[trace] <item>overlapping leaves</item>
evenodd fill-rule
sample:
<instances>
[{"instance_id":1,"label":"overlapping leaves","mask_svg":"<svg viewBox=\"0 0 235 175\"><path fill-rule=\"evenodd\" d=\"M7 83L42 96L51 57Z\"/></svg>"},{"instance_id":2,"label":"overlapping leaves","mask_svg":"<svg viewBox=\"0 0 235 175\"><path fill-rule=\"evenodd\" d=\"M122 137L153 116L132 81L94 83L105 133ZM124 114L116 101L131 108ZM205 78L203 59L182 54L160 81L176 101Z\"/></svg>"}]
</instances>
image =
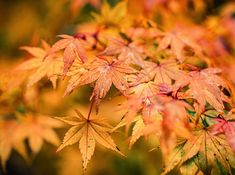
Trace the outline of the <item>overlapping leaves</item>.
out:
<instances>
[{"instance_id":1,"label":"overlapping leaves","mask_svg":"<svg viewBox=\"0 0 235 175\"><path fill-rule=\"evenodd\" d=\"M184 173L186 167L194 165L197 171L192 171L192 174L196 174L201 171L206 174L232 174L231 168L235 166L235 159L232 150L229 146L227 140L222 136L214 136L211 132L209 128L200 128L193 131L194 139L190 140L182 140L179 144L171 154L166 160L166 166L165 170L163 174L167 174L170 171L176 167L181 168Z\"/></svg>"},{"instance_id":2,"label":"overlapping leaves","mask_svg":"<svg viewBox=\"0 0 235 175\"><path fill-rule=\"evenodd\" d=\"M69 145L79 142L79 147L83 161L83 165L85 169L92 156L97 142L105 147L122 155L111 137L110 133L121 126L130 127L131 123L135 122L130 141L130 147L142 136L153 134L158 137L166 165L163 175L176 168L183 174L187 174L191 170L191 174L231 174L235 162L233 152L235 148L234 134L235 130L233 110L226 114L231 108L230 91L227 82L220 77L221 69L211 68L210 64L202 65L194 60L205 59L201 47L188 37L179 32L161 32L157 25L144 18L132 19L127 15L127 4L123 2L119 3L113 8L105 1L101 9L101 14L93 14L94 19L94 33L78 33L73 36L67 35L60 35L61 39L50 47L46 46L42 49L34 47L22 47L34 57L19 65L18 70L30 70L28 86L32 86L47 75L55 88L57 78L63 74L63 78L70 77L65 92L65 96L81 86L88 85L93 86L93 92L91 96L92 104L99 100L103 100L113 85L118 93L126 98L126 102L121 104L121 108L127 110L120 124L114 128L107 123L104 119L93 115L90 111L86 117L76 110L77 116L58 117L58 119L72 126L65 135L63 142L58 151ZM20 120L23 124L21 133L24 133L20 141L28 138L30 147L35 154L41 149L43 139L56 145L59 141L52 129L54 126L48 123L46 119L42 117L36 118L29 115ZM17 149L23 156L24 150L10 133L1 125L2 134L0 136L2 140L0 153L4 164L12 148ZM216 111L216 115L210 116L206 114L208 109ZM91 44L87 39L88 34L93 39ZM151 46L151 55L147 52ZM6 137L12 137L7 143ZM181 137L180 143L176 141ZM87 45L92 46L89 50ZM9 125L18 125L14 123Z\"/></svg>"}]
</instances>

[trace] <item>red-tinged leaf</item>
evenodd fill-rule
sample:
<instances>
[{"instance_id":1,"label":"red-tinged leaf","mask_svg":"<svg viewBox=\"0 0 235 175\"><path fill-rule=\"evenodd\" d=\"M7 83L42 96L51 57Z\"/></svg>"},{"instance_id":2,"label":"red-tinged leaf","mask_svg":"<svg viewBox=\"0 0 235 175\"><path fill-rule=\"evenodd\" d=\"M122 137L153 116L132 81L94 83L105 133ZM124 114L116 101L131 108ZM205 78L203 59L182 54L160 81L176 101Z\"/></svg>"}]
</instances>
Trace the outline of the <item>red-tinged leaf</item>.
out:
<instances>
[{"instance_id":1,"label":"red-tinged leaf","mask_svg":"<svg viewBox=\"0 0 235 175\"><path fill-rule=\"evenodd\" d=\"M48 54L54 53L64 49L74 40L74 37L73 36L65 35L59 35L60 39L61 37L62 39L58 41L54 44L53 45L51 49L50 49Z\"/></svg>"},{"instance_id":2,"label":"red-tinged leaf","mask_svg":"<svg viewBox=\"0 0 235 175\"><path fill-rule=\"evenodd\" d=\"M65 48L64 53L63 59L64 63L64 70L63 72L65 76L66 74L70 68L73 63L75 59L76 55L74 50L76 49L74 45L75 44L71 44L71 43Z\"/></svg>"},{"instance_id":3,"label":"red-tinged leaf","mask_svg":"<svg viewBox=\"0 0 235 175\"><path fill-rule=\"evenodd\" d=\"M127 100L122 104L118 107L121 109L126 111L124 118L122 120L122 126L126 125L126 130L127 132L129 128L131 123L136 121L138 114L142 114L142 119L144 123L144 124L148 125L152 123L154 120L158 118L159 119L161 118L159 112L162 108L162 105L160 104L159 103L155 97L153 97L145 99L136 98L135 96L128 96Z\"/></svg>"},{"instance_id":4,"label":"red-tinged leaf","mask_svg":"<svg viewBox=\"0 0 235 175\"><path fill-rule=\"evenodd\" d=\"M230 111L226 117L225 115L225 119L221 118L214 118L214 119L217 123L213 125L212 132L212 134L216 135L217 134L224 133L229 144L235 153L235 127L234 114Z\"/></svg>"},{"instance_id":5,"label":"red-tinged leaf","mask_svg":"<svg viewBox=\"0 0 235 175\"><path fill-rule=\"evenodd\" d=\"M137 91L134 93L130 95L127 95L127 100L122 104L121 104L119 108L126 111L125 115L126 125L126 129L128 129L130 125L139 113L141 112L144 123L147 124L151 123L153 119L154 119L159 115L159 111L161 111L163 106L159 102L157 99L157 98L156 94L152 94L152 92L150 96L147 92L145 96L145 90L142 91L139 92L144 92L142 94L140 93L138 96Z\"/></svg>"},{"instance_id":6,"label":"red-tinged leaf","mask_svg":"<svg viewBox=\"0 0 235 175\"><path fill-rule=\"evenodd\" d=\"M157 51L161 51L167 49L170 45L170 48L172 52L180 62L183 62L186 58L185 53L184 55L184 50L186 47L190 47L195 53L200 54L201 54L201 48L194 42L187 37L178 32L179 33L167 32L169 33L165 33L163 39L161 40L158 48Z\"/></svg>"},{"instance_id":7,"label":"red-tinged leaf","mask_svg":"<svg viewBox=\"0 0 235 175\"><path fill-rule=\"evenodd\" d=\"M137 76L134 82L134 84L136 84L149 81L152 80L158 85L163 83L171 85L173 80L176 80L184 75L184 72L179 69L179 65L173 60L168 60L161 63L162 64L158 64L151 62L149 62L145 61L144 64L145 65L144 69L141 70Z\"/></svg>"},{"instance_id":8,"label":"red-tinged leaf","mask_svg":"<svg viewBox=\"0 0 235 175\"><path fill-rule=\"evenodd\" d=\"M164 126L166 126L163 128L167 128L172 131L178 136L188 138L190 138L191 135L190 132L191 129L188 120L189 120L189 116L186 110L187 108L191 108L190 107L186 102L169 98L169 101L164 103L163 113L164 115L163 120L165 124Z\"/></svg>"},{"instance_id":9,"label":"red-tinged leaf","mask_svg":"<svg viewBox=\"0 0 235 175\"><path fill-rule=\"evenodd\" d=\"M142 83L141 83L128 89L127 94L134 96L139 99L143 101L145 101L145 100L153 97L157 95L158 91L158 86L152 81L148 81L150 82Z\"/></svg>"},{"instance_id":10,"label":"red-tinged leaf","mask_svg":"<svg viewBox=\"0 0 235 175\"><path fill-rule=\"evenodd\" d=\"M157 118L162 118L158 116L160 116L160 112L164 110L164 106L159 102L157 97L152 97L154 98L149 98L142 102L143 104L142 113L142 117L145 124L147 125L151 123L152 123L153 120Z\"/></svg>"},{"instance_id":11,"label":"red-tinged leaf","mask_svg":"<svg viewBox=\"0 0 235 175\"><path fill-rule=\"evenodd\" d=\"M169 97L160 97L159 95L159 99L163 104L163 109L161 112L163 113L161 142L162 150L164 155L167 156L171 150L175 147L176 141L176 136L189 139L192 137L191 132L191 127L189 123L190 118L186 110L186 108L190 108L191 109L189 105L186 103L182 101L173 99Z\"/></svg>"},{"instance_id":12,"label":"red-tinged leaf","mask_svg":"<svg viewBox=\"0 0 235 175\"><path fill-rule=\"evenodd\" d=\"M92 83L92 82L96 82L95 85L93 92L93 96L98 97L96 98L101 98L105 97L105 96L113 83L115 87L122 92L124 92L128 87L129 86L126 78L124 77L128 74L134 73L134 70L130 67L126 65L122 62L117 60L109 61L105 59L101 59L97 58L91 64L87 66L88 71L80 77L79 76L78 86L79 86Z\"/></svg>"},{"instance_id":13,"label":"red-tinged leaf","mask_svg":"<svg viewBox=\"0 0 235 175\"><path fill-rule=\"evenodd\" d=\"M64 69L63 74L66 75L76 58L81 60L83 63L87 61L86 53L85 49L80 38L75 37L67 35L59 35L62 39L56 42L49 51L48 54L49 55L50 55L61 50L64 50L64 54L63 58L64 62Z\"/></svg>"},{"instance_id":14,"label":"red-tinged leaf","mask_svg":"<svg viewBox=\"0 0 235 175\"><path fill-rule=\"evenodd\" d=\"M115 39L111 39L111 42L105 50L100 53L99 54L99 55L114 56L118 56L118 59L126 63L127 64L135 64L141 67L144 67L144 61L143 50L140 48L131 43L129 44L125 43L124 41Z\"/></svg>"},{"instance_id":15,"label":"red-tinged leaf","mask_svg":"<svg viewBox=\"0 0 235 175\"><path fill-rule=\"evenodd\" d=\"M194 71L190 72L187 76L184 76L177 80L174 85L178 90L180 87L184 87L188 85L189 89L183 94L182 98L192 98L196 100L198 102L200 111L204 111L205 106L207 101L211 106L212 106L218 111L222 112L224 108L223 101L227 101L227 97L225 96L220 88L221 87L225 88L229 90L229 89L226 83L222 78L215 74L220 73L219 69L209 68L199 71Z\"/></svg>"}]
</instances>

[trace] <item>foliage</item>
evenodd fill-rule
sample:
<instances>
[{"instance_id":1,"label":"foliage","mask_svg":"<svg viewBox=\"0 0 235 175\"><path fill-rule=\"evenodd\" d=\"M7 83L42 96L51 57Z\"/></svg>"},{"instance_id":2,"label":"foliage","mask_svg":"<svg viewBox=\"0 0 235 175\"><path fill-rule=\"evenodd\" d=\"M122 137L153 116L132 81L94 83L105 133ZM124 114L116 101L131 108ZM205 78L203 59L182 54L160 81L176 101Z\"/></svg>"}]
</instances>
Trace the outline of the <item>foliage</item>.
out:
<instances>
[{"instance_id":1,"label":"foliage","mask_svg":"<svg viewBox=\"0 0 235 175\"><path fill-rule=\"evenodd\" d=\"M197 18L194 22L190 17L200 12L206 13L207 3L202 1L192 1L194 9L191 13L186 9L188 1L160 1L141 1L143 7L132 6L132 0L118 2L113 8L106 0L101 4L100 13L92 13L93 20L81 24L74 35L63 34L59 35L60 39L50 46L42 40L42 47L35 47L25 46L20 48L30 53L31 57L7 71L2 77L0 84L1 92L0 102L4 108L1 112L0 135L0 153L2 165L4 168L13 148L26 159L28 159L30 149L34 155L40 151L44 140L54 145L59 145L59 138L53 129L63 127L61 121L72 126L65 134L62 144L58 147L57 152L68 146L79 142L79 149L81 153L83 168L87 168L88 163L93 155L97 143L124 156L124 152L117 147L111 135L124 126L127 135L130 130L129 149L142 136L155 136L159 142L156 147L160 146L165 166L162 174L167 174L173 171L178 171L182 174L232 174L235 164L235 149L234 98L233 94L235 81L232 76L235 52L234 16L230 16L231 10L225 11L223 16L214 23L213 19L208 19L201 25L197 25ZM68 115L61 117L58 112L56 116L50 118L40 113L45 113L39 107L46 89L51 93L56 92L55 96L60 97L62 90L65 98L57 100L62 101L81 90L81 87L92 87L92 91L89 95L90 108L88 114L84 115L74 106L76 116ZM100 105L117 96L123 97L120 104L112 107L125 113L119 124L112 125L108 123L113 121L112 114L107 118L101 118ZM87 1L79 4L77 0L72 3L73 12L88 2L98 7L100 1ZM53 91L47 83L49 79L54 89ZM140 15L135 14L136 9L144 13ZM19 101L23 106L22 110L18 104ZM158 21L153 16L159 16ZM83 101L89 100L84 97ZM58 106L62 105L58 102Z\"/></svg>"}]
</instances>

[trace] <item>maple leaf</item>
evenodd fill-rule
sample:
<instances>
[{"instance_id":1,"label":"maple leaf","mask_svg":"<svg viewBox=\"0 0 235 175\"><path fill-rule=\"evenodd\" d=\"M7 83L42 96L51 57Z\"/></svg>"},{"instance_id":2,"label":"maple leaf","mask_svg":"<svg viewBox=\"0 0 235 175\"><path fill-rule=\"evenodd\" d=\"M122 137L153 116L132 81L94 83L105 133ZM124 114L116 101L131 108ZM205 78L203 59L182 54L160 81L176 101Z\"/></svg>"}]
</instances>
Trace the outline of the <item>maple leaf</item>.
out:
<instances>
[{"instance_id":1,"label":"maple leaf","mask_svg":"<svg viewBox=\"0 0 235 175\"><path fill-rule=\"evenodd\" d=\"M23 116L19 114L18 118L20 122L19 134L28 139L29 141L29 145L33 153L37 154L40 150L43 144L43 140L44 140L56 146L58 146L60 141L56 133L53 129L53 128L57 128L62 126L62 124L56 120L52 118L41 115L36 116L32 114L29 113Z\"/></svg>"},{"instance_id":2,"label":"maple leaf","mask_svg":"<svg viewBox=\"0 0 235 175\"><path fill-rule=\"evenodd\" d=\"M131 135L129 145L129 150L137 140L142 136L147 136L155 134L158 136L160 135L161 123L162 116L158 113L155 117L156 118L152 118L152 120L147 123L145 123L142 116L140 115L136 115L131 122L132 123L134 123L134 126L133 126ZM124 119L126 118L122 118L122 120L112 129L112 133L113 132L120 128L129 124L127 120Z\"/></svg>"},{"instance_id":3,"label":"maple leaf","mask_svg":"<svg viewBox=\"0 0 235 175\"><path fill-rule=\"evenodd\" d=\"M95 149L95 146L96 142L97 142L105 147L114 151L115 151L121 155L123 155L119 150L118 148L111 137L110 134L112 127L106 122L105 122L104 118L101 118L90 116L90 111L87 117L83 116L78 110L75 110L77 114L75 117L70 116L68 117L58 117L56 118L72 126L65 135L63 142L57 151L61 150L65 147L69 145L76 144L74 143L79 142L79 148L82 155L83 163L83 168L86 169L87 165L93 154Z\"/></svg>"},{"instance_id":4,"label":"maple leaf","mask_svg":"<svg viewBox=\"0 0 235 175\"><path fill-rule=\"evenodd\" d=\"M19 123L14 120L9 120L5 121L1 120L0 123L0 151L1 161L3 168L5 168L6 162L9 158L12 149L15 149L20 155L26 159L28 158L25 145L24 144L24 137L18 132L20 131L19 128L20 127Z\"/></svg>"},{"instance_id":5,"label":"maple leaf","mask_svg":"<svg viewBox=\"0 0 235 175\"><path fill-rule=\"evenodd\" d=\"M133 147L132 146L143 134L142 130L145 126L141 116L139 116L136 122L135 123L135 124L132 130L132 134L129 145L129 148Z\"/></svg>"},{"instance_id":6,"label":"maple leaf","mask_svg":"<svg viewBox=\"0 0 235 175\"><path fill-rule=\"evenodd\" d=\"M171 32L167 32L163 34L164 36L160 42L157 50L158 52L163 50L169 47L169 45L172 52L180 62L182 62L184 61L186 57L184 53L184 49L187 47L189 47L197 54L201 54L201 52L202 52L200 47L188 37L184 36L182 33L178 32L177 33Z\"/></svg>"},{"instance_id":7,"label":"maple leaf","mask_svg":"<svg viewBox=\"0 0 235 175\"><path fill-rule=\"evenodd\" d=\"M25 50L31 54L34 57L28 60L27 60L18 66L16 69L18 71L34 70L35 72L32 73L29 77L28 83L27 86L29 87L33 85L43 78L45 76L47 76L50 81L51 81L54 88L56 88L56 82L58 78L62 73L63 67L63 62L62 58L58 57L54 57L53 55L49 56L45 61L44 58L47 53L47 49L43 49L38 47L20 47L24 50Z\"/></svg>"},{"instance_id":8,"label":"maple leaf","mask_svg":"<svg viewBox=\"0 0 235 175\"><path fill-rule=\"evenodd\" d=\"M139 112L142 108L142 113L145 123L149 118L150 120L150 115L154 114L155 113L159 110L160 110L161 106L156 99L158 98L157 96L160 92L162 89L160 85L162 85L162 83L170 84L171 85L173 80L180 76L181 72L178 69L175 63L170 61L171 62L166 62L159 65L155 63L150 62L146 62L145 65L146 70L141 70L137 76L133 76L133 77L129 79L131 83L130 84L130 88L125 93L129 96L127 104L121 105L129 110L127 114L127 118L130 122L132 118L136 116L137 112ZM174 74L174 70L176 70L175 72Z\"/></svg>"},{"instance_id":9,"label":"maple leaf","mask_svg":"<svg viewBox=\"0 0 235 175\"><path fill-rule=\"evenodd\" d=\"M131 87L127 90L127 94L134 96L139 99L143 101L147 101L146 100L153 97L157 95L158 91L158 86L153 81L149 81L149 82L140 83L137 85ZM131 83L130 85L132 85Z\"/></svg>"},{"instance_id":10,"label":"maple leaf","mask_svg":"<svg viewBox=\"0 0 235 175\"><path fill-rule=\"evenodd\" d=\"M234 109L233 109L224 117L226 118L214 118L214 119L217 123L213 125L212 132L212 134L216 135L222 133L224 133L229 144L235 153L235 128L234 113Z\"/></svg>"},{"instance_id":11,"label":"maple leaf","mask_svg":"<svg viewBox=\"0 0 235 175\"><path fill-rule=\"evenodd\" d=\"M129 127L129 125L132 121L137 115L139 113L141 113L145 124L151 123L153 118L154 118L158 115L160 110L162 109L162 105L158 102L157 97L157 86L151 81L147 83L143 83L133 87L129 88L126 93L127 100L122 104L118 108L126 110L125 116L126 122L127 120L126 129L130 128Z\"/></svg>"},{"instance_id":12,"label":"maple leaf","mask_svg":"<svg viewBox=\"0 0 235 175\"><path fill-rule=\"evenodd\" d=\"M135 64L141 67L144 67L144 59L143 50L139 47L135 46L135 44L134 43L130 43L128 44L121 40L115 39L111 39L109 44L108 45L105 49L105 50L100 53L99 54L99 55L114 56L118 56L118 59L121 60L127 64Z\"/></svg>"},{"instance_id":13,"label":"maple leaf","mask_svg":"<svg viewBox=\"0 0 235 175\"><path fill-rule=\"evenodd\" d=\"M127 100L124 103L120 104L119 109L121 110L125 110L125 118L123 118L119 124L115 127L115 130L120 127L122 126L126 126L126 132L127 132L131 123L134 122L136 117L137 117L138 113L141 112L142 108L143 108L143 104L142 100L137 98L134 96L127 96Z\"/></svg>"},{"instance_id":14,"label":"maple leaf","mask_svg":"<svg viewBox=\"0 0 235 175\"><path fill-rule=\"evenodd\" d=\"M125 114L123 118L121 123L125 123L126 128L126 132L127 132L131 123L136 121L136 118L140 113L142 116L143 123L147 125L152 123L155 118L159 115L159 111L160 111L162 107L158 102L155 97L148 98L144 99L137 98L134 96L127 96L127 100L122 104L119 107L120 110L124 110L125 112ZM119 123L118 127L120 125Z\"/></svg>"},{"instance_id":15,"label":"maple leaf","mask_svg":"<svg viewBox=\"0 0 235 175\"><path fill-rule=\"evenodd\" d=\"M79 64L74 63L70 70L67 74L70 78L68 82L67 88L66 89L64 93L64 96L72 92L75 88L79 86L81 82L81 79L82 75L83 75L89 71L85 68L85 66L78 63Z\"/></svg>"},{"instance_id":16,"label":"maple leaf","mask_svg":"<svg viewBox=\"0 0 235 175\"><path fill-rule=\"evenodd\" d=\"M159 104L156 100L157 96L160 92L161 88L159 88L162 83L165 83L171 85L173 81L177 79L182 74L184 74L179 69L175 61L173 61L169 60L169 61L163 63L159 65L155 63L145 61L145 68L139 72L135 77L135 75L128 79L131 83L130 84L130 88L125 92L132 98L128 98L129 102L123 105L124 108L125 106L129 110L127 114L127 118L130 122L132 118L136 116L137 112L141 109L143 109L142 114L146 123L149 118L151 118L149 116L156 112L161 108ZM133 104L132 106L132 102L133 100Z\"/></svg>"},{"instance_id":17,"label":"maple leaf","mask_svg":"<svg viewBox=\"0 0 235 175\"><path fill-rule=\"evenodd\" d=\"M149 98L144 101L142 101L143 105L142 112L142 117L145 124L147 125L151 123L152 123L152 121L160 115L160 113L164 108L163 104L160 103L158 97L159 96L155 96L150 98Z\"/></svg>"},{"instance_id":18,"label":"maple leaf","mask_svg":"<svg viewBox=\"0 0 235 175\"><path fill-rule=\"evenodd\" d=\"M179 67L174 60L169 60L159 64L147 61L144 63L145 67L140 71L138 73L135 77L135 75L130 78L129 79L130 83L130 87L127 91L127 94L134 96L139 99L143 100L144 101L148 100L160 93L161 89L161 85L172 85L172 82L176 80L180 77L180 78L184 75L183 71L179 70Z\"/></svg>"},{"instance_id":19,"label":"maple leaf","mask_svg":"<svg viewBox=\"0 0 235 175\"><path fill-rule=\"evenodd\" d=\"M80 34L78 34L74 36L64 35L59 35L60 39L61 37L62 39L53 44L47 55L50 55L61 50L64 50L63 58L64 64L64 68L63 73L65 76L76 58L81 60L83 63L86 62L87 58L85 49L84 47L84 43L82 39L84 38L84 35Z\"/></svg>"},{"instance_id":20,"label":"maple leaf","mask_svg":"<svg viewBox=\"0 0 235 175\"><path fill-rule=\"evenodd\" d=\"M180 167L186 165L190 163L194 162L199 170L206 174L232 174L231 167L235 167L235 159L232 151L227 142L223 137L215 136L211 133L209 128L204 128L200 127L193 132L194 139L188 140L181 140L178 145L170 155L170 156L166 158L166 167L163 174L166 174L176 167Z\"/></svg>"},{"instance_id":21,"label":"maple leaf","mask_svg":"<svg viewBox=\"0 0 235 175\"><path fill-rule=\"evenodd\" d=\"M177 136L189 139L192 137L191 132L191 127L189 124L189 120L190 118L186 110L187 109L191 109L191 106L186 103L183 101L173 99L170 97L160 96L158 97L163 104L162 114L163 118L162 123L162 132L160 140L162 151L164 156L168 155L168 154L172 148L173 149L175 145L176 136Z\"/></svg>"},{"instance_id":22,"label":"maple leaf","mask_svg":"<svg viewBox=\"0 0 235 175\"><path fill-rule=\"evenodd\" d=\"M179 87L184 87L188 85L189 89L184 93L183 98L192 98L196 100L199 104L199 110L203 112L207 101L211 106L212 106L218 111L223 112L224 107L223 102L224 101L228 101L228 98L225 96L220 88L220 86L229 90L227 83L220 77L216 74L220 73L222 71L220 69L212 68L208 68L200 71L194 71L190 72L187 76L184 76L177 80L174 86L178 88Z\"/></svg>"},{"instance_id":23,"label":"maple leaf","mask_svg":"<svg viewBox=\"0 0 235 175\"><path fill-rule=\"evenodd\" d=\"M159 116L147 124L145 124L142 117L140 116L138 116L134 126L132 130L132 134L130 139L129 148L131 148L136 141L142 136L147 136L155 134L156 136L160 136L161 123L160 121L161 117Z\"/></svg>"},{"instance_id":24,"label":"maple leaf","mask_svg":"<svg viewBox=\"0 0 235 175\"><path fill-rule=\"evenodd\" d=\"M103 24L109 26L113 26L118 25L119 22L125 17L127 9L127 3L125 1L117 3L115 7L111 8L111 7L106 0L104 2L101 7L101 14L92 13L92 15L95 19L95 21L99 24Z\"/></svg>"},{"instance_id":25,"label":"maple leaf","mask_svg":"<svg viewBox=\"0 0 235 175\"><path fill-rule=\"evenodd\" d=\"M159 85L160 84L166 84L171 85L173 80L176 80L183 75L184 75L183 70L182 72L179 68L179 66L176 62L176 61L170 59L162 62L163 63L157 64L153 62L147 61L144 62L144 69L142 69L133 81L134 81L134 84L142 83L143 82L147 82L151 80L153 80L155 84Z\"/></svg>"},{"instance_id":26,"label":"maple leaf","mask_svg":"<svg viewBox=\"0 0 235 175\"><path fill-rule=\"evenodd\" d=\"M109 61L108 59L104 59L96 58L91 64L87 66L88 71L80 77L79 76L79 80L74 80L79 82L75 83L75 84L79 84L79 86L92 83L92 82L96 82L95 85L93 92L92 97L94 96L97 98L101 98L105 97L105 96L113 83L115 87L122 92L124 92L128 87L129 86L127 81L125 77L127 73L128 74L134 73L133 69L127 65L125 65L122 61L116 60ZM68 87L70 89L74 89L69 87ZM73 82L70 83L73 84Z\"/></svg>"}]
</instances>

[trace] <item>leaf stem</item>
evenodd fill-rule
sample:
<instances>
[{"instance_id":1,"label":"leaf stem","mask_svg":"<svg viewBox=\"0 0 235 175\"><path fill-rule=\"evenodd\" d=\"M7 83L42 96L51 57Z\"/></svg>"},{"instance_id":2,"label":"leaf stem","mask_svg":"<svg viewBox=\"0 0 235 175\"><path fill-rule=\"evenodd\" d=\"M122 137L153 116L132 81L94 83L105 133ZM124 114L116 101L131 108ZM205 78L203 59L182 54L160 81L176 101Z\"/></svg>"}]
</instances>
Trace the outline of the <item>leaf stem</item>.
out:
<instances>
[{"instance_id":1,"label":"leaf stem","mask_svg":"<svg viewBox=\"0 0 235 175\"><path fill-rule=\"evenodd\" d=\"M92 110L95 102L95 98L92 98L92 100L89 111L87 119L89 121Z\"/></svg>"}]
</instances>

